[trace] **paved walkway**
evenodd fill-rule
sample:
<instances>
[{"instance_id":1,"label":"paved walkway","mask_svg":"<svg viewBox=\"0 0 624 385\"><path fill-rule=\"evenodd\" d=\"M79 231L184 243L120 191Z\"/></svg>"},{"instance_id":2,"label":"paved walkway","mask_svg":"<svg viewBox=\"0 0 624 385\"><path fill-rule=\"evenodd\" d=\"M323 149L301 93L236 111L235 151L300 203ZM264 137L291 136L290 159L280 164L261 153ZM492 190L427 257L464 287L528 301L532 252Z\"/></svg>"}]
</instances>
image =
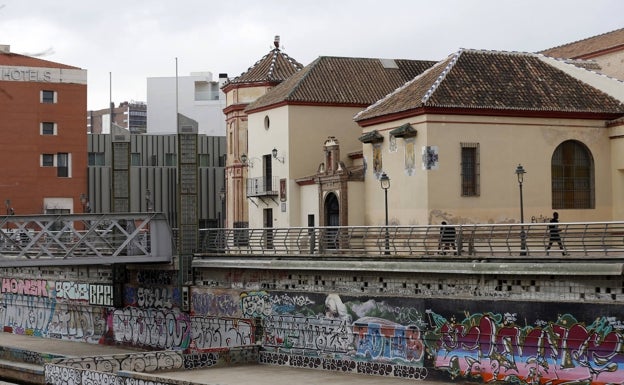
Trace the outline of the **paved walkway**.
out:
<instances>
[{"instance_id":1,"label":"paved walkway","mask_svg":"<svg viewBox=\"0 0 624 385\"><path fill-rule=\"evenodd\" d=\"M446 385L445 383L433 381L422 381L376 376L372 376L317 370L258 364L241 366L209 368L205 369L151 373L153 374L140 373L145 377L176 380L208 385L290 385L294 384L302 385L404 385L417 383L421 385ZM36 352L62 355L68 357L80 357L137 352L137 349L115 346L109 346L26 336L0 332L0 347L7 347ZM10 361L2 361L6 365Z\"/></svg>"},{"instance_id":2,"label":"paved walkway","mask_svg":"<svg viewBox=\"0 0 624 385\"><path fill-rule=\"evenodd\" d=\"M208 385L294 385L371 385L451 385L440 382L422 381L376 376L372 376L311 369L306 369L269 365L250 365L225 368L215 368L191 371L157 373L156 377L188 381Z\"/></svg>"}]
</instances>

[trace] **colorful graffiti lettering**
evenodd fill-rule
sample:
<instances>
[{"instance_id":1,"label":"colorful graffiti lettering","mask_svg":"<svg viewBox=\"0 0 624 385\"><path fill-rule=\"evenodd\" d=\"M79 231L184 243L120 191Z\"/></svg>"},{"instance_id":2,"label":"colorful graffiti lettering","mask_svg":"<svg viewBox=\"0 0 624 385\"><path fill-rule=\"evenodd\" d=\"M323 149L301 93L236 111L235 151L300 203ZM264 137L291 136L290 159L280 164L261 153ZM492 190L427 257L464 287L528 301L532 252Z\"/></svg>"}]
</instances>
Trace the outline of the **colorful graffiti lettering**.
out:
<instances>
[{"instance_id":1,"label":"colorful graffiti lettering","mask_svg":"<svg viewBox=\"0 0 624 385\"><path fill-rule=\"evenodd\" d=\"M624 338L620 332L605 326L605 319L598 320L588 327L579 323L570 315L561 316L557 321L544 326L530 327L521 327L511 322L510 318L499 315L487 314L470 316L460 323L448 322L438 322L442 319L438 314L436 323L435 338L427 340L436 346L429 346L435 353L435 367L447 369L453 376L480 377L484 382L499 381L513 381L530 384L544 383L557 384L569 382L584 382L596 385L622 383L624 372L621 367L624 357L622 350Z\"/></svg>"},{"instance_id":2,"label":"colorful graffiti lettering","mask_svg":"<svg viewBox=\"0 0 624 385\"><path fill-rule=\"evenodd\" d=\"M249 318L262 317L271 315L272 305L269 297L267 293L263 291L257 292L241 293L240 297L242 312L243 316Z\"/></svg>"},{"instance_id":3,"label":"colorful graffiti lettering","mask_svg":"<svg viewBox=\"0 0 624 385\"><path fill-rule=\"evenodd\" d=\"M25 295L40 297L49 297L48 282L45 280L36 280L4 278L2 280L2 285L1 289L2 293L7 293Z\"/></svg>"},{"instance_id":4,"label":"colorful graffiti lettering","mask_svg":"<svg viewBox=\"0 0 624 385\"><path fill-rule=\"evenodd\" d=\"M398 359L417 363L422 365L424 354L424 345L421 339L420 331L415 325L403 326L387 320L370 317L366 317L356 321L353 326L353 332L355 336L355 344L357 351L357 355L370 359L377 360L383 359L388 360Z\"/></svg>"}]
</instances>

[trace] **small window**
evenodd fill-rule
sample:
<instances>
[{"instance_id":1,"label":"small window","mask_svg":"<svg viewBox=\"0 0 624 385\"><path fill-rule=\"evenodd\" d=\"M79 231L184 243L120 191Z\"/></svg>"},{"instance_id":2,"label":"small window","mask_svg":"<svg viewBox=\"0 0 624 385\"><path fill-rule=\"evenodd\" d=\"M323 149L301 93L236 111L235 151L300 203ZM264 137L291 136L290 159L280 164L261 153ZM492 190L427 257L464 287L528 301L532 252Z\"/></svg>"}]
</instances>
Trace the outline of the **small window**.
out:
<instances>
[{"instance_id":1,"label":"small window","mask_svg":"<svg viewBox=\"0 0 624 385\"><path fill-rule=\"evenodd\" d=\"M265 130L268 130L270 127L270 119L268 115L264 117L264 126Z\"/></svg>"},{"instance_id":2,"label":"small window","mask_svg":"<svg viewBox=\"0 0 624 385\"><path fill-rule=\"evenodd\" d=\"M141 154L139 153L131 153L131 166L140 166L142 165L141 158Z\"/></svg>"},{"instance_id":3,"label":"small window","mask_svg":"<svg viewBox=\"0 0 624 385\"><path fill-rule=\"evenodd\" d=\"M174 153L166 153L165 156L165 166L176 166L176 154Z\"/></svg>"},{"instance_id":4,"label":"small window","mask_svg":"<svg viewBox=\"0 0 624 385\"><path fill-rule=\"evenodd\" d=\"M461 143L461 196L480 196L480 175L479 152L479 143Z\"/></svg>"},{"instance_id":5,"label":"small window","mask_svg":"<svg viewBox=\"0 0 624 385\"><path fill-rule=\"evenodd\" d=\"M209 167L210 163L210 155L208 154L200 154L198 155L199 159L199 166L202 167Z\"/></svg>"},{"instance_id":6,"label":"small window","mask_svg":"<svg viewBox=\"0 0 624 385\"><path fill-rule=\"evenodd\" d=\"M56 135L56 124L52 122L42 122L41 125L41 135Z\"/></svg>"},{"instance_id":7,"label":"small window","mask_svg":"<svg viewBox=\"0 0 624 385\"><path fill-rule=\"evenodd\" d=\"M88 165L91 166L104 166L105 164L105 154L102 152L90 152L88 155Z\"/></svg>"},{"instance_id":8,"label":"small window","mask_svg":"<svg viewBox=\"0 0 624 385\"><path fill-rule=\"evenodd\" d=\"M42 154L41 157L41 166L44 167L53 167L54 165L54 154Z\"/></svg>"},{"instance_id":9,"label":"small window","mask_svg":"<svg viewBox=\"0 0 624 385\"><path fill-rule=\"evenodd\" d=\"M41 103L48 104L53 104L57 102L56 92L55 91L47 90L42 90L41 93Z\"/></svg>"}]
</instances>

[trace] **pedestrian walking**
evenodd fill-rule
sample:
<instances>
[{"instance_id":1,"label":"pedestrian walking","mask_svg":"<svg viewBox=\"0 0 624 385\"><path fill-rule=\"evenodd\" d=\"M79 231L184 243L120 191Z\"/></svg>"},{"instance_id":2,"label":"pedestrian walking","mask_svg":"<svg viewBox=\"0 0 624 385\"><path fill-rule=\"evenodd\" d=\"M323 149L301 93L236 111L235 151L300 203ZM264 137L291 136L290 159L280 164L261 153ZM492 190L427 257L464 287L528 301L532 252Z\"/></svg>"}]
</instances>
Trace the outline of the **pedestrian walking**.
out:
<instances>
[{"instance_id":1,"label":"pedestrian walking","mask_svg":"<svg viewBox=\"0 0 624 385\"><path fill-rule=\"evenodd\" d=\"M561 237L560 230L558 225L559 221L559 216L558 212L554 212L553 217L550 221L550 225L548 226L549 230L549 243L546 249L547 251L546 255L549 255L549 251L553 244L557 243L563 255L567 255L564 249L563 243Z\"/></svg>"}]
</instances>

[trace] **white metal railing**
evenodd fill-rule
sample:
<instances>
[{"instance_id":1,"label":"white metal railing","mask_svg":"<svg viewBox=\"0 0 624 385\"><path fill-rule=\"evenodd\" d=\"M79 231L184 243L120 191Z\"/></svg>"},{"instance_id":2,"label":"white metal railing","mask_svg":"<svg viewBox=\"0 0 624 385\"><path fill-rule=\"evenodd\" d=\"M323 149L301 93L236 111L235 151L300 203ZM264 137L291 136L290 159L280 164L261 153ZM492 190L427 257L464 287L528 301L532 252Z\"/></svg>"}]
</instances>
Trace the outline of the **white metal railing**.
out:
<instances>
[{"instance_id":1,"label":"white metal railing","mask_svg":"<svg viewBox=\"0 0 624 385\"><path fill-rule=\"evenodd\" d=\"M124 214L92 214L0 216L0 266L43 265L69 265L133 262L163 262L171 260L173 251L172 232L163 213L128 213Z\"/></svg>"},{"instance_id":2,"label":"white metal railing","mask_svg":"<svg viewBox=\"0 0 624 385\"><path fill-rule=\"evenodd\" d=\"M556 258L577 259L589 256L607 258L624 258L624 222L593 222L589 223L560 223L555 229L548 223L512 224L476 224L437 226L387 226L266 228L200 229L201 238L200 253L262 256L286 255L376 257L381 256L423 258L440 258L461 257L473 259L486 258Z\"/></svg>"}]
</instances>

